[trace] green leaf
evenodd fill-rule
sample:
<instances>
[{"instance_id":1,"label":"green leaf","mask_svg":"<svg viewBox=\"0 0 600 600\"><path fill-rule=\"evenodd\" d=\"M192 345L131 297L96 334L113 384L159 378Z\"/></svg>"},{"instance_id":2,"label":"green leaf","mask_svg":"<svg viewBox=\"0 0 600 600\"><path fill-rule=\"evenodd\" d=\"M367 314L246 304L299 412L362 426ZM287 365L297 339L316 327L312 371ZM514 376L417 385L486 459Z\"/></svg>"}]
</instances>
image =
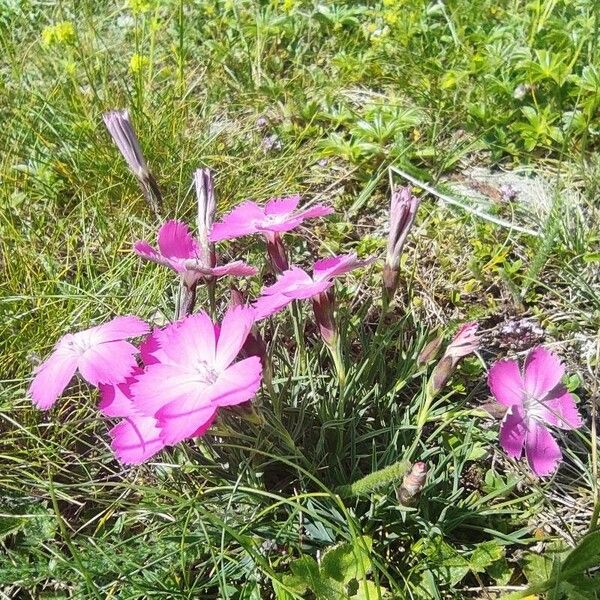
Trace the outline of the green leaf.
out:
<instances>
[{"instance_id":1,"label":"green leaf","mask_svg":"<svg viewBox=\"0 0 600 600\"><path fill-rule=\"evenodd\" d=\"M559 577L563 580L571 581L574 578L579 578L588 568L597 567L600 562L600 531L596 531L586 536L581 540L576 548L570 552L562 564Z\"/></svg>"},{"instance_id":2,"label":"green leaf","mask_svg":"<svg viewBox=\"0 0 600 600\"><path fill-rule=\"evenodd\" d=\"M482 572L493 563L504 557L504 547L494 541L488 541L478 545L476 549L473 552L469 560L469 564L472 570L476 572Z\"/></svg>"},{"instance_id":3,"label":"green leaf","mask_svg":"<svg viewBox=\"0 0 600 600\"><path fill-rule=\"evenodd\" d=\"M514 572L505 558L496 561L488 567L486 569L487 574L492 578L497 585L503 586L508 584L511 579Z\"/></svg>"},{"instance_id":4,"label":"green leaf","mask_svg":"<svg viewBox=\"0 0 600 600\"><path fill-rule=\"evenodd\" d=\"M363 536L356 541L354 545L347 543L336 546L328 550L324 555L321 563L322 573L328 577L340 582L347 583L352 579L358 579L371 568L371 564L369 553L372 546L372 539L367 536Z\"/></svg>"},{"instance_id":5,"label":"green leaf","mask_svg":"<svg viewBox=\"0 0 600 600\"><path fill-rule=\"evenodd\" d=\"M350 598L358 600L379 600L384 594L384 593L388 591L384 588L378 587L374 582L370 581L360 581L358 587L357 593Z\"/></svg>"},{"instance_id":6,"label":"green leaf","mask_svg":"<svg viewBox=\"0 0 600 600\"><path fill-rule=\"evenodd\" d=\"M295 582L305 582L305 587L309 587L311 590L315 591L320 582L320 578L319 567L316 561L311 556L302 556L290 564L290 569L295 577Z\"/></svg>"},{"instance_id":7,"label":"green leaf","mask_svg":"<svg viewBox=\"0 0 600 600\"><path fill-rule=\"evenodd\" d=\"M527 553L524 557L523 571L529 584L540 584L548 580L551 576L553 569L553 565L556 559L548 555L540 555L532 553Z\"/></svg>"}]
</instances>

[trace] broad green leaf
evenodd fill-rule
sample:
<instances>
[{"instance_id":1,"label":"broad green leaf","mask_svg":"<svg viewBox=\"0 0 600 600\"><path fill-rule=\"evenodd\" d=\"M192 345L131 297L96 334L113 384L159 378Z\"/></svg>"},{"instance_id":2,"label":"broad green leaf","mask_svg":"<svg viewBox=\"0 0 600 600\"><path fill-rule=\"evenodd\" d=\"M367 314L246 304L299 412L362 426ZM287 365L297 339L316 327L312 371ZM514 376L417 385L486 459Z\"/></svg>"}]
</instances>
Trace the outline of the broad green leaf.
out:
<instances>
[{"instance_id":1,"label":"broad green leaf","mask_svg":"<svg viewBox=\"0 0 600 600\"><path fill-rule=\"evenodd\" d=\"M294 581L298 582L303 581L306 587L308 587L314 591L319 586L320 580L319 566L313 558L309 556L302 556L302 557L294 561L290 564L290 569L295 577Z\"/></svg>"},{"instance_id":2,"label":"broad green leaf","mask_svg":"<svg viewBox=\"0 0 600 600\"><path fill-rule=\"evenodd\" d=\"M378 600L383 597L385 592L386 592L385 588L378 587L374 582L361 580L359 583L357 593L351 598L358 600Z\"/></svg>"},{"instance_id":3,"label":"broad green leaf","mask_svg":"<svg viewBox=\"0 0 600 600\"><path fill-rule=\"evenodd\" d=\"M497 585L507 585L512 577L514 570L505 558L496 561L486 568L487 574L494 580Z\"/></svg>"},{"instance_id":4,"label":"broad green leaf","mask_svg":"<svg viewBox=\"0 0 600 600\"><path fill-rule=\"evenodd\" d=\"M596 531L582 538L577 547L570 552L564 561L560 570L560 579L569 581L575 578L579 578L588 568L597 567L600 563L600 531Z\"/></svg>"},{"instance_id":5,"label":"broad green leaf","mask_svg":"<svg viewBox=\"0 0 600 600\"><path fill-rule=\"evenodd\" d=\"M372 546L372 539L366 535L357 540L355 544L346 543L333 547L324 554L321 565L321 568L324 575L340 582L347 583L352 579L358 579L371 568L371 564L369 553Z\"/></svg>"},{"instance_id":6,"label":"broad green leaf","mask_svg":"<svg viewBox=\"0 0 600 600\"><path fill-rule=\"evenodd\" d=\"M501 559L504 555L504 547L493 541L488 541L478 545L471 555L469 562L471 569L476 572L482 572L493 563Z\"/></svg>"}]
</instances>

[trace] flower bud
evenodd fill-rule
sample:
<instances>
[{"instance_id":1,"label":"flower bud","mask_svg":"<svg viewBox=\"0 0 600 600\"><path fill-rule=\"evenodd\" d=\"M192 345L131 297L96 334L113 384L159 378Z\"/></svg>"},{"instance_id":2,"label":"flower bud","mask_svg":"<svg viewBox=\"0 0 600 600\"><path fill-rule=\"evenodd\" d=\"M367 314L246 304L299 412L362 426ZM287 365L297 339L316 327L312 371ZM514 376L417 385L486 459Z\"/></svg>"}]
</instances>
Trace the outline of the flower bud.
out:
<instances>
[{"instance_id":1,"label":"flower bud","mask_svg":"<svg viewBox=\"0 0 600 600\"><path fill-rule=\"evenodd\" d=\"M404 506L413 506L417 502L426 480L428 468L425 462L417 462L412 467L409 473L404 476L402 485L397 490L397 497L400 504Z\"/></svg>"},{"instance_id":2,"label":"flower bud","mask_svg":"<svg viewBox=\"0 0 600 600\"><path fill-rule=\"evenodd\" d=\"M400 261L403 247L415 219L420 201L416 196L412 195L409 187L404 187L393 191L390 206L390 221L386 257L384 271L384 287L390 296L397 290Z\"/></svg>"},{"instance_id":3,"label":"flower bud","mask_svg":"<svg viewBox=\"0 0 600 600\"><path fill-rule=\"evenodd\" d=\"M440 392L444 387L460 361L464 357L476 351L479 346L479 340L476 334L478 327L477 322L470 322L464 324L460 327L452 340L446 349L442 358L434 368L428 383L429 392L434 395Z\"/></svg>"},{"instance_id":4,"label":"flower bud","mask_svg":"<svg viewBox=\"0 0 600 600\"><path fill-rule=\"evenodd\" d=\"M162 202L162 196L156 180L148 168L142 153L139 143L132 126L127 110L113 110L103 115L103 119L111 137L125 160L131 172L139 181L143 194L157 216Z\"/></svg>"},{"instance_id":5,"label":"flower bud","mask_svg":"<svg viewBox=\"0 0 600 600\"><path fill-rule=\"evenodd\" d=\"M288 270L289 266L286 249L283 243L282 237L277 232L266 232L267 244L267 250L272 269L276 273L283 273L284 271Z\"/></svg>"},{"instance_id":6,"label":"flower bud","mask_svg":"<svg viewBox=\"0 0 600 600\"><path fill-rule=\"evenodd\" d=\"M202 260L211 268L216 266L216 258L214 246L209 240L209 236L213 225L216 208L216 202L214 190L214 183L212 172L207 168L195 170L194 178L198 211L197 219L198 239L202 253Z\"/></svg>"},{"instance_id":7,"label":"flower bud","mask_svg":"<svg viewBox=\"0 0 600 600\"><path fill-rule=\"evenodd\" d=\"M313 308L316 322L323 340L329 347L333 348L337 341L337 330L334 313L334 292L330 289L313 298Z\"/></svg>"},{"instance_id":8,"label":"flower bud","mask_svg":"<svg viewBox=\"0 0 600 600\"><path fill-rule=\"evenodd\" d=\"M443 337L440 333L439 335L437 335L425 345L423 349L418 356L417 361L417 366L421 367L427 364L437 356L440 347L443 341Z\"/></svg>"}]
</instances>

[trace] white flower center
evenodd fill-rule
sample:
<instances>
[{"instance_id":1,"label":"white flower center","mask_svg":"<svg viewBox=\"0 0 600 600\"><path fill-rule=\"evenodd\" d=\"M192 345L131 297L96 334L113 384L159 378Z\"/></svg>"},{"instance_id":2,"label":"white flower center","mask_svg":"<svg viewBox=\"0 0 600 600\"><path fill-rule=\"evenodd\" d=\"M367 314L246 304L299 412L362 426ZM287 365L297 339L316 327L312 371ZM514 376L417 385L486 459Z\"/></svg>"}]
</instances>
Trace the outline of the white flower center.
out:
<instances>
[{"instance_id":1,"label":"white flower center","mask_svg":"<svg viewBox=\"0 0 600 600\"><path fill-rule=\"evenodd\" d=\"M197 364L195 369L198 375L199 380L203 383L207 385L213 384L218 378L218 373L212 368L204 361L199 361Z\"/></svg>"},{"instance_id":2,"label":"white flower center","mask_svg":"<svg viewBox=\"0 0 600 600\"><path fill-rule=\"evenodd\" d=\"M262 218L256 221L257 224L264 227L264 226L275 225L283 223L288 218L288 214L269 214L271 215L266 215Z\"/></svg>"},{"instance_id":3,"label":"white flower center","mask_svg":"<svg viewBox=\"0 0 600 600\"><path fill-rule=\"evenodd\" d=\"M536 397L525 391L524 394L523 404L524 410L528 418L533 418L539 420L544 421L544 414L546 409L545 405L541 400Z\"/></svg>"}]
</instances>

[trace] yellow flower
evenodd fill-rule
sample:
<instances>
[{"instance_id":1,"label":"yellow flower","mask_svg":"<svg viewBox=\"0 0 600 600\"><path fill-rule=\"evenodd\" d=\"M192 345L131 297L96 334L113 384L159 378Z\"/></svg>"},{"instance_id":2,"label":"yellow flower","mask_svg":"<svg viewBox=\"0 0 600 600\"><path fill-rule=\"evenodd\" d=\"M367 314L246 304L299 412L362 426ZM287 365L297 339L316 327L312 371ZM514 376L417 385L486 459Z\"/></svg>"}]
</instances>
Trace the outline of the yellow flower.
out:
<instances>
[{"instance_id":1,"label":"yellow flower","mask_svg":"<svg viewBox=\"0 0 600 600\"><path fill-rule=\"evenodd\" d=\"M136 74L142 71L149 63L148 58L142 55L136 53L132 55L129 66L131 72Z\"/></svg>"},{"instance_id":2,"label":"yellow flower","mask_svg":"<svg viewBox=\"0 0 600 600\"><path fill-rule=\"evenodd\" d=\"M290 12L294 9L295 5L295 0L284 0L283 5L283 10L287 12Z\"/></svg>"},{"instance_id":3,"label":"yellow flower","mask_svg":"<svg viewBox=\"0 0 600 600\"><path fill-rule=\"evenodd\" d=\"M391 11L386 11L383 13L383 17L387 24L394 25L399 22L399 17L397 12Z\"/></svg>"},{"instance_id":4,"label":"yellow flower","mask_svg":"<svg viewBox=\"0 0 600 600\"><path fill-rule=\"evenodd\" d=\"M67 44L75 40L75 30L73 24L68 21L63 21L50 26L45 27L42 32L42 40L45 46L49 46L56 44Z\"/></svg>"},{"instance_id":5,"label":"yellow flower","mask_svg":"<svg viewBox=\"0 0 600 600\"><path fill-rule=\"evenodd\" d=\"M129 8L134 15L144 14L150 10L151 6L150 2L147 0L128 0L128 4Z\"/></svg>"}]
</instances>

